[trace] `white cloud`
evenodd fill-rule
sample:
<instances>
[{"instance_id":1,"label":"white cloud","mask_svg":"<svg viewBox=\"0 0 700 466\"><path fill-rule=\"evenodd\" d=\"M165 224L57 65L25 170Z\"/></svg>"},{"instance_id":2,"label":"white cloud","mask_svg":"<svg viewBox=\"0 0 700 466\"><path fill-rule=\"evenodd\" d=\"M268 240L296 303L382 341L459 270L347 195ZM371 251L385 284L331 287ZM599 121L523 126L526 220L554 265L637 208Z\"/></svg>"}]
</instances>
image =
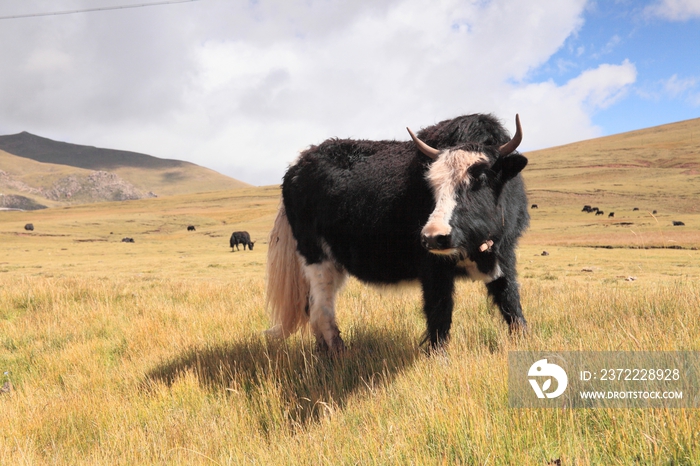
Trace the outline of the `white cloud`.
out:
<instances>
[{"instance_id":1,"label":"white cloud","mask_svg":"<svg viewBox=\"0 0 700 466\"><path fill-rule=\"evenodd\" d=\"M619 65L604 64L594 69L587 70L577 77L572 79L562 86L558 86L551 81L526 85L512 89L509 95L512 100L511 105L524 109L521 113L524 130L528 131L524 141L525 149L542 148L600 136L602 131L591 124L591 114L608 107L616 101L623 97L628 88L636 79L636 67L627 61Z\"/></svg>"},{"instance_id":2,"label":"white cloud","mask_svg":"<svg viewBox=\"0 0 700 466\"><path fill-rule=\"evenodd\" d=\"M655 102L668 101L682 101L693 107L700 106L700 92L698 92L698 84L700 84L700 78L692 76L690 77L679 77L676 73L670 77L647 85L636 88L635 91L639 97L646 100Z\"/></svg>"},{"instance_id":3,"label":"white cloud","mask_svg":"<svg viewBox=\"0 0 700 466\"><path fill-rule=\"evenodd\" d=\"M666 92L672 97L676 97L685 93L690 89L694 88L697 85L698 81L695 77L685 78L678 78L676 73L667 80L663 82L663 86Z\"/></svg>"},{"instance_id":4,"label":"white cloud","mask_svg":"<svg viewBox=\"0 0 700 466\"><path fill-rule=\"evenodd\" d=\"M256 184L275 183L300 149L330 137L407 139L404 126L419 128L463 113L490 112L502 118L511 129L516 111L523 117L526 148L539 148L595 136L600 132L591 122L591 114L619 100L636 76L635 66L629 62L590 69L564 84L530 82L529 76L564 45L565 39L581 29L586 0L472 1L393 0L356 2L301 0L256 2L202 2L119 14L46 20L0 30L0 57L5 65L0 71L0 87L14 90L0 95L0 133L27 130L73 142L145 152L156 156L189 160ZM49 51L51 59L31 60ZM23 41L9 40L20 33Z\"/></svg>"},{"instance_id":5,"label":"white cloud","mask_svg":"<svg viewBox=\"0 0 700 466\"><path fill-rule=\"evenodd\" d=\"M700 0L659 0L645 8L645 13L649 16L658 17L669 20L676 21L685 21L700 17Z\"/></svg>"}]
</instances>

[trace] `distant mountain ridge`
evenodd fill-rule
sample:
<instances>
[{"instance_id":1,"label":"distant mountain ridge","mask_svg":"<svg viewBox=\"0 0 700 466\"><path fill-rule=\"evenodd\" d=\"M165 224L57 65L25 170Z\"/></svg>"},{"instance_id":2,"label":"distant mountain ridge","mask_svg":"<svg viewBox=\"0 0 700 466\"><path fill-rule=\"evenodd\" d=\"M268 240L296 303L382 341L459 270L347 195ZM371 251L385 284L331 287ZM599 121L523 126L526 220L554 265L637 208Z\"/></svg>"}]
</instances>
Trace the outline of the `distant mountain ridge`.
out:
<instances>
[{"instance_id":1,"label":"distant mountain ridge","mask_svg":"<svg viewBox=\"0 0 700 466\"><path fill-rule=\"evenodd\" d=\"M39 162L66 165L84 169L109 171L119 168L127 167L144 168L170 168L196 165L191 163L177 160L159 158L144 154L127 151L100 148L57 141L39 136L24 131L17 134L0 136L0 149L17 156L28 158Z\"/></svg>"},{"instance_id":2,"label":"distant mountain ridge","mask_svg":"<svg viewBox=\"0 0 700 466\"><path fill-rule=\"evenodd\" d=\"M93 202L130 200L163 195L173 195L251 187L248 184L192 163L173 159L163 159L136 152L93 147L56 141L26 132L0 137L0 195L5 195L1 207L8 207L8 199L28 198L34 202L22 201L23 205L46 205L50 206Z\"/></svg>"}]
</instances>

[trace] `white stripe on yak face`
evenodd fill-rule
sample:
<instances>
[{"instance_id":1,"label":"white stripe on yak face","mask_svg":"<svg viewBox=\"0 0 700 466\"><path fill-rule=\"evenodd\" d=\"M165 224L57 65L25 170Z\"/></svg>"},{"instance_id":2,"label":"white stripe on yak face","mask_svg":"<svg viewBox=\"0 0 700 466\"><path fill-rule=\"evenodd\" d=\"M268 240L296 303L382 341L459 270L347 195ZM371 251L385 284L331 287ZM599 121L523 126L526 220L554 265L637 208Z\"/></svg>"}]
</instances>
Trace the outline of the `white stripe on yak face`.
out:
<instances>
[{"instance_id":1,"label":"white stripe on yak face","mask_svg":"<svg viewBox=\"0 0 700 466\"><path fill-rule=\"evenodd\" d=\"M441 235L449 235L451 231L450 220L457 203L456 199L458 187L462 184L467 188L470 183L469 168L476 163L488 161L482 153L458 150L441 153L425 175L431 187L436 204L435 209L430 216L422 231L422 235L433 237ZM455 254L455 249L448 250L432 250L431 252L441 254Z\"/></svg>"}]
</instances>

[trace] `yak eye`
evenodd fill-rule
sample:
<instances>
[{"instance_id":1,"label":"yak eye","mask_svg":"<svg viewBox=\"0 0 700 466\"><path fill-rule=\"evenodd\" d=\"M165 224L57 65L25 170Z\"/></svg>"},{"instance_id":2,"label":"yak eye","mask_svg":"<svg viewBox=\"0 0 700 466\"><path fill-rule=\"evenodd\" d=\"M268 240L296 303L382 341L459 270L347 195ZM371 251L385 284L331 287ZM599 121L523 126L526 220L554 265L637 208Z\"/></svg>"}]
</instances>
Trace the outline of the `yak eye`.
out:
<instances>
[{"instance_id":1,"label":"yak eye","mask_svg":"<svg viewBox=\"0 0 700 466\"><path fill-rule=\"evenodd\" d=\"M478 180L485 176L487 171L491 166L486 162L480 162L472 165L468 170L469 176L474 180Z\"/></svg>"}]
</instances>

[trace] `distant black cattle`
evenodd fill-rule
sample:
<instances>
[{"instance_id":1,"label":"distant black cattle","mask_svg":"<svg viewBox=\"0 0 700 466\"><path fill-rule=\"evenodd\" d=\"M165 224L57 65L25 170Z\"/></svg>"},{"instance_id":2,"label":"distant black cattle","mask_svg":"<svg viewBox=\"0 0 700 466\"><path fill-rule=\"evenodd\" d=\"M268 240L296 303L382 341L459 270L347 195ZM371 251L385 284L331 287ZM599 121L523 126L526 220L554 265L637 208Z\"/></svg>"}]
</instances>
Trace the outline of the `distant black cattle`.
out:
<instances>
[{"instance_id":1,"label":"distant black cattle","mask_svg":"<svg viewBox=\"0 0 700 466\"><path fill-rule=\"evenodd\" d=\"M608 215L609 218L613 218L615 214L613 213L615 212L610 212Z\"/></svg>"},{"instance_id":2,"label":"distant black cattle","mask_svg":"<svg viewBox=\"0 0 700 466\"><path fill-rule=\"evenodd\" d=\"M538 209L538 205L536 204L532 204L531 207L531 209Z\"/></svg>"},{"instance_id":3,"label":"distant black cattle","mask_svg":"<svg viewBox=\"0 0 700 466\"><path fill-rule=\"evenodd\" d=\"M239 251L239 244L243 245L245 251L247 245L251 251L253 250L254 242L251 241L249 233L245 231L239 231L233 233L230 239L230 246L233 252L234 247Z\"/></svg>"},{"instance_id":4,"label":"distant black cattle","mask_svg":"<svg viewBox=\"0 0 700 466\"><path fill-rule=\"evenodd\" d=\"M638 207L634 207L633 210L634 211L639 211L639 208Z\"/></svg>"},{"instance_id":5,"label":"distant black cattle","mask_svg":"<svg viewBox=\"0 0 700 466\"><path fill-rule=\"evenodd\" d=\"M196 231L196 230L195 226L191 225L190 224L187 228L187 231Z\"/></svg>"},{"instance_id":6,"label":"distant black cattle","mask_svg":"<svg viewBox=\"0 0 700 466\"><path fill-rule=\"evenodd\" d=\"M680 221L673 221L673 226L685 226L684 222Z\"/></svg>"},{"instance_id":7,"label":"distant black cattle","mask_svg":"<svg viewBox=\"0 0 700 466\"><path fill-rule=\"evenodd\" d=\"M592 207L591 210L591 212L598 212L599 210L599 208L597 207Z\"/></svg>"},{"instance_id":8,"label":"distant black cattle","mask_svg":"<svg viewBox=\"0 0 700 466\"><path fill-rule=\"evenodd\" d=\"M135 242L133 238L127 237L123 237L125 238L122 238L121 242L129 243L133 243Z\"/></svg>"},{"instance_id":9,"label":"distant black cattle","mask_svg":"<svg viewBox=\"0 0 700 466\"><path fill-rule=\"evenodd\" d=\"M590 213L592 210L590 205L584 205L582 212L585 212Z\"/></svg>"},{"instance_id":10,"label":"distant black cattle","mask_svg":"<svg viewBox=\"0 0 700 466\"><path fill-rule=\"evenodd\" d=\"M604 215L604 211L598 210L597 210L595 215L597 216L598 215Z\"/></svg>"},{"instance_id":11,"label":"distant black cattle","mask_svg":"<svg viewBox=\"0 0 700 466\"><path fill-rule=\"evenodd\" d=\"M657 214L657 210L653 210L652 214L655 215Z\"/></svg>"},{"instance_id":12,"label":"distant black cattle","mask_svg":"<svg viewBox=\"0 0 700 466\"><path fill-rule=\"evenodd\" d=\"M27 223L29 224L25 224L24 229L28 231L33 231L34 229L34 227L32 223Z\"/></svg>"}]
</instances>

